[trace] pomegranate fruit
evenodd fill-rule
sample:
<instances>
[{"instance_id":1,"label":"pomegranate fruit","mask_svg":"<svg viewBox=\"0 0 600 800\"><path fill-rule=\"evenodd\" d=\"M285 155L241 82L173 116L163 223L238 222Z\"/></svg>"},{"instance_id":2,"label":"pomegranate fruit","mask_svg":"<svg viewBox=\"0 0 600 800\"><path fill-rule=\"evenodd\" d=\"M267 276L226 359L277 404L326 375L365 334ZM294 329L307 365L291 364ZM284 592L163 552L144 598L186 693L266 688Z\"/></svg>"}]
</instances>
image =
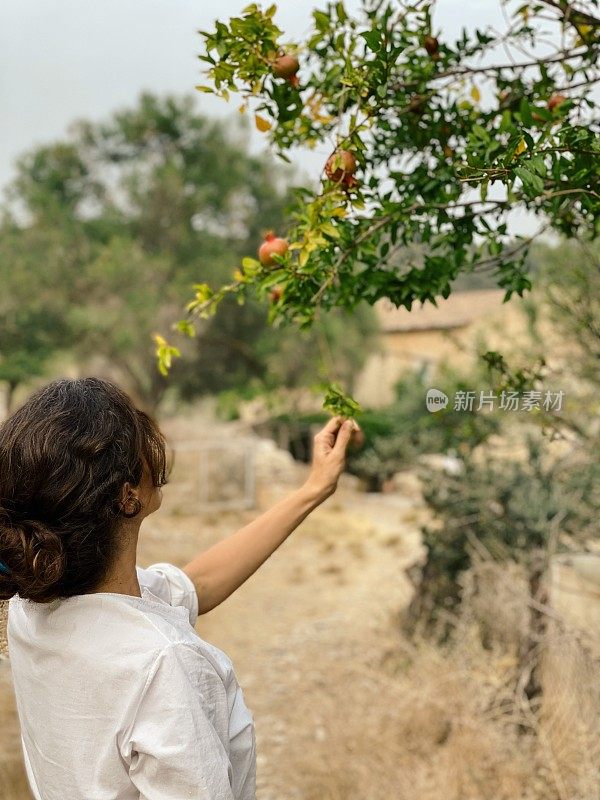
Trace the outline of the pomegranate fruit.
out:
<instances>
[{"instance_id":1,"label":"pomegranate fruit","mask_svg":"<svg viewBox=\"0 0 600 800\"><path fill-rule=\"evenodd\" d=\"M433 57L439 54L439 43L437 38L433 36L429 35L424 37L423 45L428 54Z\"/></svg>"},{"instance_id":2,"label":"pomegranate fruit","mask_svg":"<svg viewBox=\"0 0 600 800\"><path fill-rule=\"evenodd\" d=\"M275 236L275 235L272 231L265 234L265 239L258 251L258 257L262 266L272 266L277 263L273 260L273 255L285 255L288 249L288 244L286 240Z\"/></svg>"},{"instance_id":3,"label":"pomegranate fruit","mask_svg":"<svg viewBox=\"0 0 600 800\"><path fill-rule=\"evenodd\" d=\"M272 304L279 302L283 295L283 290L281 286L276 286L269 292L269 299Z\"/></svg>"},{"instance_id":4,"label":"pomegranate fruit","mask_svg":"<svg viewBox=\"0 0 600 800\"><path fill-rule=\"evenodd\" d=\"M291 79L299 71L299 62L297 58L292 55L283 54L278 56L272 64L272 71L275 76L279 78Z\"/></svg>"},{"instance_id":5,"label":"pomegranate fruit","mask_svg":"<svg viewBox=\"0 0 600 800\"><path fill-rule=\"evenodd\" d=\"M561 94L553 94L548 101L547 106L548 110L553 111L564 102L567 100L567 97Z\"/></svg>"},{"instance_id":6,"label":"pomegranate fruit","mask_svg":"<svg viewBox=\"0 0 600 800\"><path fill-rule=\"evenodd\" d=\"M356 157L349 151L345 150L341 150L333 153L328 159L325 166L325 172L328 178L333 181L338 182L343 179L346 181L352 176L356 170L357 166Z\"/></svg>"}]
</instances>

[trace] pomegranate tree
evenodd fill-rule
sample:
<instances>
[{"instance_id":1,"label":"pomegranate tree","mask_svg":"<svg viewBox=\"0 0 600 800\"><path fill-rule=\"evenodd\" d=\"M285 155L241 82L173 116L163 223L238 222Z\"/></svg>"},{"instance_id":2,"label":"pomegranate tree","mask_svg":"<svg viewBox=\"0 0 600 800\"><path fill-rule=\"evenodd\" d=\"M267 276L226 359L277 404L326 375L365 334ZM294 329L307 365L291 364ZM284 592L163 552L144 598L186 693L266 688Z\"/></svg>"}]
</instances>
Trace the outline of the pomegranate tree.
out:
<instances>
[{"instance_id":1,"label":"pomegranate tree","mask_svg":"<svg viewBox=\"0 0 600 800\"><path fill-rule=\"evenodd\" d=\"M600 78L600 16L596 3L544 1L506 3L506 29L468 27L457 37L436 28L436 3L399 4L394 0L372 3L361 0L351 8L344 1L324 4L314 11L312 28L301 42L287 40L275 21L276 7L252 4L230 21L222 20L204 38L208 84L198 88L225 99L237 92L244 106L256 111L275 151L285 159L298 148L333 149L320 185L301 186L289 229L290 255L283 267L286 291L273 316L309 326L321 308L355 308L362 301L372 304L383 298L406 309L450 295L460 274L484 270L494 275L507 300L532 288L526 251L542 230L583 238L599 235L600 203L596 171L600 151L592 91ZM270 289L272 279L259 264L240 279L193 304L194 313L209 315L226 294ZM514 237L512 213L522 211L539 224L529 237ZM289 54L302 52L303 86L295 89L284 76L297 68ZM349 192L358 164L361 168L361 185Z\"/></svg>"}]
</instances>

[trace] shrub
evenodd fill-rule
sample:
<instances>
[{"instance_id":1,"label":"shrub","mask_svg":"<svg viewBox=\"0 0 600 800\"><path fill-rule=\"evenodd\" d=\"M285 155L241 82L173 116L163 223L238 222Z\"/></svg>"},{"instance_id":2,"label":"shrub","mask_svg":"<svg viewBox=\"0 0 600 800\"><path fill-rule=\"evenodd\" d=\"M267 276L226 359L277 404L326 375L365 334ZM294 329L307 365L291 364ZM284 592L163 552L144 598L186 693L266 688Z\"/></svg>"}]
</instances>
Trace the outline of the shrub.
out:
<instances>
[{"instance_id":1,"label":"shrub","mask_svg":"<svg viewBox=\"0 0 600 800\"><path fill-rule=\"evenodd\" d=\"M436 474L423 475L424 499L438 522L422 529L428 554L411 615L433 620L445 610L454 609L460 601L460 575L471 565L473 552L489 556L500 562L514 560L530 567L536 555L549 546L582 542L591 537L596 524L600 481L600 466L590 453L581 453L566 460L550 460L542 439L531 436L526 439L527 455L526 459L477 458L472 455L463 459L464 471L459 475Z\"/></svg>"}]
</instances>

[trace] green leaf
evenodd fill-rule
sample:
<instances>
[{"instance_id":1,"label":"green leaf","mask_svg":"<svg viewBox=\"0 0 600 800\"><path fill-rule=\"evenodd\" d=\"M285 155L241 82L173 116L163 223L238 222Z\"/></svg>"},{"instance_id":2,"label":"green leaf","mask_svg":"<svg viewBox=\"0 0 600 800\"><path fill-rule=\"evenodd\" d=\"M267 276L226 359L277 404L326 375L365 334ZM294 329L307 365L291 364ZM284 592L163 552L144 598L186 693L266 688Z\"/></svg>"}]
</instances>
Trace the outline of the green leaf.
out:
<instances>
[{"instance_id":1,"label":"green leaf","mask_svg":"<svg viewBox=\"0 0 600 800\"><path fill-rule=\"evenodd\" d=\"M337 415L351 418L363 412L360 404L349 395L347 395L339 385L334 383L327 386L323 404L324 410L330 411L333 415Z\"/></svg>"},{"instance_id":2,"label":"green leaf","mask_svg":"<svg viewBox=\"0 0 600 800\"><path fill-rule=\"evenodd\" d=\"M507 109L503 111L501 121L499 128L499 131L503 132L508 131L513 127L512 116L511 111Z\"/></svg>"},{"instance_id":3,"label":"green leaf","mask_svg":"<svg viewBox=\"0 0 600 800\"><path fill-rule=\"evenodd\" d=\"M157 346L155 352L157 359L157 366L160 373L166 377L172 364L172 359L181 355L180 350L176 347L170 346L160 334L154 334L153 338Z\"/></svg>"},{"instance_id":4,"label":"green leaf","mask_svg":"<svg viewBox=\"0 0 600 800\"><path fill-rule=\"evenodd\" d=\"M177 330L186 336L193 338L196 334L196 330L194 326L190 321L186 319L182 319L177 322L174 326L175 330Z\"/></svg>"},{"instance_id":5,"label":"green leaf","mask_svg":"<svg viewBox=\"0 0 600 800\"><path fill-rule=\"evenodd\" d=\"M372 30L368 31L361 32L360 36L365 39L368 46L372 51L377 52L381 49L381 32L377 30Z\"/></svg>"},{"instance_id":6,"label":"green leaf","mask_svg":"<svg viewBox=\"0 0 600 800\"><path fill-rule=\"evenodd\" d=\"M532 193L538 194L544 191L544 183L541 177L536 175L523 166L519 166L514 169L515 174L520 178L526 191L531 194Z\"/></svg>"},{"instance_id":7,"label":"green leaf","mask_svg":"<svg viewBox=\"0 0 600 800\"><path fill-rule=\"evenodd\" d=\"M530 109L528 101L523 97L520 102L519 109L520 114L522 121L525 125L529 127L533 124L533 120Z\"/></svg>"},{"instance_id":8,"label":"green leaf","mask_svg":"<svg viewBox=\"0 0 600 800\"><path fill-rule=\"evenodd\" d=\"M327 31L330 27L330 19L328 15L316 9L313 13L313 17L315 21L316 26L319 31L323 32Z\"/></svg>"}]
</instances>

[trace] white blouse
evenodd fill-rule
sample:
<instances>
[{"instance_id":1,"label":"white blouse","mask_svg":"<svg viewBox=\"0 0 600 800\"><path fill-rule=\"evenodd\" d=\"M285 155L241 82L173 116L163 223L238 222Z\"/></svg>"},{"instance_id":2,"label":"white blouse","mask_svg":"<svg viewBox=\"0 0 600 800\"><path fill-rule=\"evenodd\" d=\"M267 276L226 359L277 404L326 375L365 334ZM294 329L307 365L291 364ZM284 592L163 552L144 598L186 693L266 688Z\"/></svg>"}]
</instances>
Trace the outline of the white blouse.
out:
<instances>
[{"instance_id":1,"label":"white blouse","mask_svg":"<svg viewBox=\"0 0 600 800\"><path fill-rule=\"evenodd\" d=\"M27 773L35 800L255 800L256 760L254 724L228 656L200 638L193 628L198 615L198 600L194 585L185 572L172 564L160 563L145 569L137 568L142 598L114 593L83 594L45 604L14 597L9 602L8 645Z\"/></svg>"}]
</instances>

